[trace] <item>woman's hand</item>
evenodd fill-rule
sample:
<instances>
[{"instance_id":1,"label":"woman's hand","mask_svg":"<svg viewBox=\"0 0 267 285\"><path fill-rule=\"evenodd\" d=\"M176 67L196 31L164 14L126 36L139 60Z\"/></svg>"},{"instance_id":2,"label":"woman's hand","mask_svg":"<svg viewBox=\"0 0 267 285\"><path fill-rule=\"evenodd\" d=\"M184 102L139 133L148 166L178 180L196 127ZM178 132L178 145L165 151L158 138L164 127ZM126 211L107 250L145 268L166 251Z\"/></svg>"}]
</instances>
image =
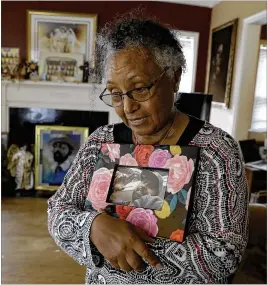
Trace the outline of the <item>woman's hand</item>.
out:
<instances>
[{"instance_id":1,"label":"woman's hand","mask_svg":"<svg viewBox=\"0 0 267 285\"><path fill-rule=\"evenodd\" d=\"M115 218L104 213L97 216L93 222L91 228L90 240L91 240L98 250L112 265L114 267L128 272L132 270L141 271L144 269L144 263L142 259L143 258L153 266L160 268L163 267L155 256L145 243L146 242L152 242L152 238L148 237L144 231L125 221L117 218Z\"/></svg>"}]
</instances>

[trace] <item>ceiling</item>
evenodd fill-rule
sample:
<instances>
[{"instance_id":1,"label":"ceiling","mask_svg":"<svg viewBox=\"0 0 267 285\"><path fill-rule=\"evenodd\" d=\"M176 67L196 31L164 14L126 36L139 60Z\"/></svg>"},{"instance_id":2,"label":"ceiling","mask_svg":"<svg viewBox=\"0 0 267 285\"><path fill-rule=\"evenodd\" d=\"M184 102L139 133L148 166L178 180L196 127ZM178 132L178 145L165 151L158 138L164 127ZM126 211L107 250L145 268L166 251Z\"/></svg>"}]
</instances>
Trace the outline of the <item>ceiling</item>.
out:
<instances>
[{"instance_id":1,"label":"ceiling","mask_svg":"<svg viewBox=\"0 0 267 285\"><path fill-rule=\"evenodd\" d=\"M189 0L160 0L160 2L167 2L181 4L189 5L200 6L212 8L213 7L219 3L223 1L224 0L208 0L210 1L198 0L193 1Z\"/></svg>"}]
</instances>

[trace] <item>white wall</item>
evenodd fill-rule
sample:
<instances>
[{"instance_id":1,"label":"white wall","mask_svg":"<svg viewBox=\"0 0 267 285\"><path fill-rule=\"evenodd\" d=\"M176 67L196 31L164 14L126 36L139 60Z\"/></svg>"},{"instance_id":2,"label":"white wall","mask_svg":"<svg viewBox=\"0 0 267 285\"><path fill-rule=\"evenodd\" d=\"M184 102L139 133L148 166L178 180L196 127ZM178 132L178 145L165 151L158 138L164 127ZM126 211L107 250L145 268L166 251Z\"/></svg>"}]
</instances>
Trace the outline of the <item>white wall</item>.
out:
<instances>
[{"instance_id":1,"label":"white wall","mask_svg":"<svg viewBox=\"0 0 267 285\"><path fill-rule=\"evenodd\" d=\"M212 11L210 41L209 54L210 57L211 37L212 29L228 22L236 18L239 19L236 44L231 94L230 99L230 105L229 109L223 109L213 106L211 110L211 115L210 122L216 126L221 128L234 136L235 140L246 139L248 136L248 130L250 125L253 103L256 78L257 62L257 52L255 49L255 41L259 42L260 36L260 25L256 25L252 27L254 40L248 43L248 45L252 44L249 50L256 55L252 57L251 62L241 62L240 53L241 55L241 48L240 44L241 40L241 36L243 29L243 20L249 16L253 15L266 9L266 5L265 1L223 1L214 7ZM238 77L242 68L248 68L249 72L249 76L247 76L248 81L246 80L241 87L238 84ZM209 72L209 61L208 59L207 68L207 72ZM242 92L240 98L239 96L240 92Z\"/></svg>"}]
</instances>

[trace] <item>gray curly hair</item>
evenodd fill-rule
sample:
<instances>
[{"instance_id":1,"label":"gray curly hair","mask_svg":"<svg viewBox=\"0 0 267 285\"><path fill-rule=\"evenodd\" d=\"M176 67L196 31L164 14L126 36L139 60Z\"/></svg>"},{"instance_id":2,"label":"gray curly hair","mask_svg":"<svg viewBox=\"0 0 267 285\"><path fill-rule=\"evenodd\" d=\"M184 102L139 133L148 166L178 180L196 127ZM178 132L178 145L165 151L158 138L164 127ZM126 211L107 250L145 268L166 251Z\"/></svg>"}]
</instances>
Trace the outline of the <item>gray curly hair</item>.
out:
<instances>
[{"instance_id":1,"label":"gray curly hair","mask_svg":"<svg viewBox=\"0 0 267 285\"><path fill-rule=\"evenodd\" d=\"M177 33L172 30L168 25L162 24L156 19L145 16L139 8L128 13L116 17L114 21L107 23L103 29L98 34L96 40L94 76L95 80L100 83L103 78L105 78L106 66L108 58L120 50L125 49L142 47L148 50L154 57L157 64L163 69L168 68L167 76L172 77L176 71L185 71L186 63L181 44L177 37Z\"/></svg>"}]
</instances>

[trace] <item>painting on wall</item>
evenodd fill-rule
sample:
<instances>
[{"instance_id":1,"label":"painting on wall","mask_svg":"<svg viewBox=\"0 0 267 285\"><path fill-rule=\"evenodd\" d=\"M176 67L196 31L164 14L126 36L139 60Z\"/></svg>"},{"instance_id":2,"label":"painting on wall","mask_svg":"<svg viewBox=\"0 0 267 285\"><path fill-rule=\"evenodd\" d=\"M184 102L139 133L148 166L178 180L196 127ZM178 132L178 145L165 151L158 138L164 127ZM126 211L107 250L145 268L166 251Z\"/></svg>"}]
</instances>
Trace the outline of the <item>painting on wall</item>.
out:
<instances>
[{"instance_id":1,"label":"painting on wall","mask_svg":"<svg viewBox=\"0 0 267 285\"><path fill-rule=\"evenodd\" d=\"M51 12L33 11L27 10L28 24L28 59L30 60L39 61L41 51L47 52L64 53L78 53L84 55L85 60L93 62L93 55L94 43L97 25L97 14L79 14L67 13Z\"/></svg>"},{"instance_id":2,"label":"painting on wall","mask_svg":"<svg viewBox=\"0 0 267 285\"><path fill-rule=\"evenodd\" d=\"M237 31L238 19L236 19L212 30L212 41L211 46L210 67L207 88L206 93L213 94L213 105L229 108L232 80L234 59L236 38Z\"/></svg>"},{"instance_id":3,"label":"painting on wall","mask_svg":"<svg viewBox=\"0 0 267 285\"><path fill-rule=\"evenodd\" d=\"M35 130L35 189L40 190L57 190L62 183L64 178L68 171L79 149L88 137L88 128L80 127L37 125Z\"/></svg>"}]
</instances>

